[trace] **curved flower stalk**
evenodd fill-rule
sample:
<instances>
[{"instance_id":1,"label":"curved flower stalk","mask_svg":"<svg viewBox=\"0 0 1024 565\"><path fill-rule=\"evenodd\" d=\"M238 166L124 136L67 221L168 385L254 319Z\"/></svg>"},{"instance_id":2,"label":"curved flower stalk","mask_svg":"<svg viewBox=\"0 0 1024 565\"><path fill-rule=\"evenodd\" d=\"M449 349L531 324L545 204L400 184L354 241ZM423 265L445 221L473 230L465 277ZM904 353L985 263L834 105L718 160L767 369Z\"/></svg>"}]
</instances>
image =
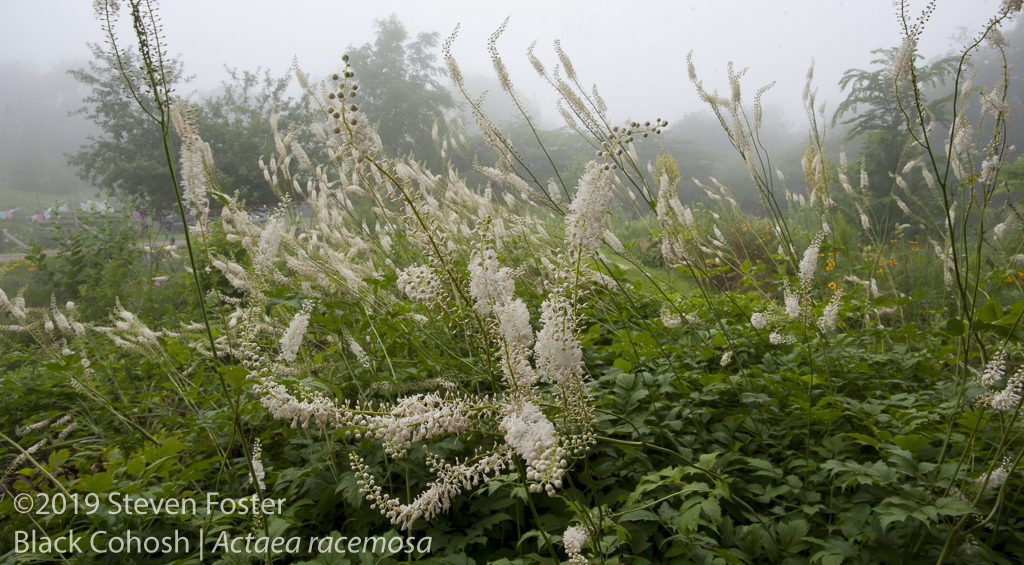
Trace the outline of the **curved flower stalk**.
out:
<instances>
[{"instance_id":1,"label":"curved flower stalk","mask_svg":"<svg viewBox=\"0 0 1024 565\"><path fill-rule=\"evenodd\" d=\"M568 300L557 292L544 304L543 327L536 340L537 371L529 364L534 338L525 302L515 297L511 270L498 264L495 252L489 246L471 262L471 284L478 309L491 315L507 390L494 396L453 392L417 394L382 403L354 403L334 400L317 391L286 382L309 322L311 303L307 302L294 316L281 338L278 356L273 360L255 344L252 330L242 348L255 392L272 416L297 426L339 430L356 439L371 437L381 442L387 455L401 458L412 447L445 435L459 435L471 429L489 430L502 440L492 451L452 464L428 453L429 467L435 477L425 491L406 503L384 492L359 454L350 455L361 488L375 508L395 524L408 529L419 517L428 518L446 510L455 496L476 485L515 469L514 461L522 460L530 491L554 494L561 486L569 458L582 452L592 441L592 419L582 366L582 354L575 338L575 318ZM541 409L547 395L538 386L537 373L558 386L560 417L551 420Z\"/></svg>"},{"instance_id":2,"label":"curved flower stalk","mask_svg":"<svg viewBox=\"0 0 1024 565\"><path fill-rule=\"evenodd\" d=\"M763 120L762 96L773 86L773 82L758 89L755 94L752 108L745 108L740 81L746 70L736 71L732 63L728 64L728 76L731 94L727 97L719 94L717 90L708 91L698 78L692 52L687 57L689 78L694 85L700 98L709 105L732 144L742 158L747 167L748 174L755 185L781 244L782 252L794 265L796 260L792 237L777 198L774 178L767 153L760 139L760 131ZM812 66L808 73L808 79L804 94L805 104L811 109L814 105L814 93L810 89L813 72Z\"/></svg>"},{"instance_id":3,"label":"curved flower stalk","mask_svg":"<svg viewBox=\"0 0 1024 565\"><path fill-rule=\"evenodd\" d=\"M494 448L452 461L427 452L428 470L434 477L424 490L406 501L385 492L359 452L350 455L361 488L374 507L393 523L407 529L420 518L430 518L448 509L454 497L499 475L523 470L522 479L531 491L553 494L561 487L570 458L583 453L593 441L593 418L576 330L578 290L563 281L542 305L541 330L535 335L527 302L515 295L516 271L499 263L498 252L503 234L510 230L536 234L550 218L513 214L510 207L496 206L489 194L473 191L450 169L440 176L411 161L386 158L369 131L362 131L350 94L355 91L348 69L337 90L324 94L327 128L323 140L333 161L329 167L304 164L304 173L291 174L286 165L302 148L283 138L267 172L293 183L294 192L310 204L312 221L286 221L286 207L280 208L262 227L230 200L224 212L225 231L249 253L251 268L219 256L213 263L245 297L233 317L239 352L258 400L273 418L301 427L338 431L355 440L374 439L389 457L402 458L412 449L426 448L438 438L480 433L496 438ZM304 338L319 325L315 305L340 299L357 302L370 325L375 311L405 300L452 314L472 341L484 336L485 357L494 360L502 376L487 392L447 390L406 395L388 401L356 401L333 397L308 384ZM574 258L589 257L601 240L614 177L609 169L592 162L584 176L565 231ZM317 341L351 342L358 362L370 368L388 364L385 345L365 340L366 351L354 341L354 328L317 336ZM307 299L288 322L275 321L264 309L270 290L284 285ZM395 293L371 292L365 280L395 273ZM493 244L480 246L467 257L460 254L468 242L493 235ZM565 280L570 269L564 264L553 266L553 275ZM523 182L507 179L526 198Z\"/></svg>"},{"instance_id":4,"label":"curved flower stalk","mask_svg":"<svg viewBox=\"0 0 1024 565\"><path fill-rule=\"evenodd\" d=\"M671 266L689 266L694 265L695 252L689 247L696 234L693 212L690 207L682 205L678 197L678 187L670 182L668 175L661 176L657 201L655 208L661 233L661 247L662 255L667 264Z\"/></svg>"},{"instance_id":5,"label":"curved flower stalk","mask_svg":"<svg viewBox=\"0 0 1024 565\"><path fill-rule=\"evenodd\" d=\"M209 203L209 192L212 187L211 173L214 169L213 157L210 145L201 138L192 118L183 102L180 101L170 106L170 119L182 140L181 149L181 196L187 210L196 222L196 228L202 231L208 231Z\"/></svg>"}]
</instances>

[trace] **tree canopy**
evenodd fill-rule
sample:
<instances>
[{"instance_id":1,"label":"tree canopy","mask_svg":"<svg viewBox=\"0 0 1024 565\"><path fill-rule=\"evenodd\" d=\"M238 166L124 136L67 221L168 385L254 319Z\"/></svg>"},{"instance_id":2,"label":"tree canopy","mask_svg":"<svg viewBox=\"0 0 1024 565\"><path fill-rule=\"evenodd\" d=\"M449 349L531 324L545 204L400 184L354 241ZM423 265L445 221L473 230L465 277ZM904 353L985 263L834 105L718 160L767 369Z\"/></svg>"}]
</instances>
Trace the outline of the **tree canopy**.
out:
<instances>
[{"instance_id":1,"label":"tree canopy","mask_svg":"<svg viewBox=\"0 0 1024 565\"><path fill-rule=\"evenodd\" d=\"M432 147L431 132L434 121L457 106L451 93L438 80L445 72L435 62L439 39L437 33L420 33L413 40L395 14L375 22L377 33L375 41L349 50L349 58L359 84L359 106L376 123L382 143L389 151L407 153L423 147Z\"/></svg>"},{"instance_id":2,"label":"tree canopy","mask_svg":"<svg viewBox=\"0 0 1024 565\"><path fill-rule=\"evenodd\" d=\"M70 74L89 89L84 106L76 112L98 126L101 133L89 137L88 142L68 158L79 176L93 185L140 208L155 211L165 211L175 206L175 197L166 165L159 126L125 93L124 78L118 71L114 57L98 45L92 45L93 58L86 67L69 70ZM259 156L273 154L274 148L270 116L276 113L284 127L292 123L309 123L301 117L304 107L287 95L288 77L274 77L267 71L243 71L228 69L229 77L218 92L197 101L192 107L200 135L211 145L218 184L223 191L239 194L249 204L273 203L277 198L263 178L258 162ZM165 64L169 84L179 89L187 83L180 60L166 59ZM125 52L126 66L137 65L130 53Z\"/></svg>"},{"instance_id":3,"label":"tree canopy","mask_svg":"<svg viewBox=\"0 0 1024 565\"><path fill-rule=\"evenodd\" d=\"M849 127L847 138L861 140L861 152L868 167L869 189L874 196L885 201L878 204L885 207L893 186L891 175L897 172L910 139L903 109L912 108L914 92L909 73L902 73L898 78L894 77L893 68L899 55L899 47L872 50L877 57L871 61L872 69L847 69L838 83L844 91L849 91L847 97L837 108L833 120ZM947 120L949 97L928 99L927 95L949 80L957 67L957 57L945 57L926 64L916 64L914 76L928 111L940 122Z\"/></svg>"},{"instance_id":4,"label":"tree canopy","mask_svg":"<svg viewBox=\"0 0 1024 565\"><path fill-rule=\"evenodd\" d=\"M68 70L70 74L89 89L89 93L84 99L85 105L76 112L99 127L101 133L89 137L87 143L69 157L69 163L76 168L81 178L112 195L132 202L139 207L155 210L167 209L175 202L175 196L164 158L160 127L127 94L124 78L118 70L115 55L97 44L89 44L94 58L84 67ZM165 62L166 77L171 88L185 83L182 63L172 59ZM137 57L126 51L125 67L139 67Z\"/></svg>"}]
</instances>

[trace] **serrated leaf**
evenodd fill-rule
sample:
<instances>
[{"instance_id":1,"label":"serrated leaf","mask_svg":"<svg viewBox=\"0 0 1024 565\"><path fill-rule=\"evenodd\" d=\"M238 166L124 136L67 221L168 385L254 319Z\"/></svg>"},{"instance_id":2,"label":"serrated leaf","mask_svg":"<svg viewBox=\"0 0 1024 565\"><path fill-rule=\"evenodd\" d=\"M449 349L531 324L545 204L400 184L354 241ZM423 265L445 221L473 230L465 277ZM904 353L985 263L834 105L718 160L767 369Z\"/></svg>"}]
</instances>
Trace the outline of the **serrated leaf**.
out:
<instances>
[{"instance_id":1,"label":"serrated leaf","mask_svg":"<svg viewBox=\"0 0 1024 565\"><path fill-rule=\"evenodd\" d=\"M892 441L898 446L909 451L915 451L927 446L931 441L927 438L918 434L909 434L894 438Z\"/></svg>"},{"instance_id":2,"label":"serrated leaf","mask_svg":"<svg viewBox=\"0 0 1024 565\"><path fill-rule=\"evenodd\" d=\"M721 523L721 508L717 499L711 496L702 502L701 507L711 523L717 525Z\"/></svg>"}]
</instances>

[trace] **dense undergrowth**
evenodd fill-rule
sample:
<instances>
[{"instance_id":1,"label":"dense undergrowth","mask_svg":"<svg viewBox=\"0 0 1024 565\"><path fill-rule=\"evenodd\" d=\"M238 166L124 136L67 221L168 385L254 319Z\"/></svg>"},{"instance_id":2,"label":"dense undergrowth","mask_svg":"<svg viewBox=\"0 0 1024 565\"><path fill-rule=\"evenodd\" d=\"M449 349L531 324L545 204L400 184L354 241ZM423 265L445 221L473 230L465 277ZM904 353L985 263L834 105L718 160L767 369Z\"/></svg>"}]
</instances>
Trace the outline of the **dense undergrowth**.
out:
<instances>
[{"instance_id":1,"label":"dense undergrowth","mask_svg":"<svg viewBox=\"0 0 1024 565\"><path fill-rule=\"evenodd\" d=\"M129 530L158 538L180 532L194 541L187 552L154 551L131 555L63 552L67 562L199 562L201 533L208 562L661 563L818 563L1019 562L1021 558L1021 318L1020 225L998 171L1004 155L1000 89L962 89L962 120L940 126L922 108L913 79L914 26L908 30L906 61L892 71L915 140L896 178L851 180L863 166L829 162L810 78L805 99L811 124L802 190L777 175L757 137L763 90L747 106L737 73L729 69L730 96L707 91L691 66L691 77L745 161L765 207L757 216L740 210L727 187L706 180L707 201L685 205L677 199L679 177L671 155L650 164L636 162L635 146L667 126L660 120L611 125L597 91L580 88L569 58L556 43L559 69L533 64L560 94L571 125L594 144L595 158L574 178L524 168L510 139L480 114L481 139L501 158L472 172L489 182L469 187L465 173L390 156L358 107L358 60L319 86L298 72L321 112L320 148L300 147L291 124L275 124L276 154L265 158L266 179L286 198L270 217L258 222L214 178L215 161L181 105L161 89L157 24L143 2L135 16L146 70L123 72L166 132L175 127L184 141L173 167L183 209L192 223L187 249L138 252L126 234L70 237L59 255L7 270L44 286L1 294L3 395L0 424L6 451L0 508L4 560L50 563L60 552L14 550L16 532L104 537ZM222 534L229 538L430 537L430 547L333 554L303 544L299 550L238 552L214 545ZM283 500L277 512L125 513L118 499L204 499L212 492L239 500ZM21 512L15 496L26 492L39 501L82 500L83 511ZM878 216L866 190L868 182L891 182L893 216ZM981 123L968 127L965 107L990 96ZM492 40L495 67L508 95L517 97ZM458 130L438 133L439 148L463 147ZM978 37L991 36L1013 11L1011 2ZM449 72L459 90L461 73L448 51L455 36L445 43ZM914 177L927 193L902 189Z\"/></svg>"}]
</instances>

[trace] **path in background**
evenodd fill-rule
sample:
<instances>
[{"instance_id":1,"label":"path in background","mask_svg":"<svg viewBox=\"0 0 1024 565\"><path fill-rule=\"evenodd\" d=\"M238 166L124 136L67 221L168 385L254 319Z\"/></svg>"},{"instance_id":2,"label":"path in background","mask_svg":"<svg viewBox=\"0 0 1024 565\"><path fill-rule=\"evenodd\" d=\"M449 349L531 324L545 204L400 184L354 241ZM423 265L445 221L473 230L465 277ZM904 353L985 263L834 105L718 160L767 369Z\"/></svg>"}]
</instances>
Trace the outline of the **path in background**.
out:
<instances>
[{"instance_id":1,"label":"path in background","mask_svg":"<svg viewBox=\"0 0 1024 565\"><path fill-rule=\"evenodd\" d=\"M22 259L29 255L26 253L10 253L6 254L0 254L0 263ZM171 240L163 241L144 244L137 244L141 247L145 246L156 247L165 247L172 244ZM186 243L182 240L173 242L174 247L182 247ZM43 253L48 256L55 254L57 252L53 250L47 250Z\"/></svg>"}]
</instances>

